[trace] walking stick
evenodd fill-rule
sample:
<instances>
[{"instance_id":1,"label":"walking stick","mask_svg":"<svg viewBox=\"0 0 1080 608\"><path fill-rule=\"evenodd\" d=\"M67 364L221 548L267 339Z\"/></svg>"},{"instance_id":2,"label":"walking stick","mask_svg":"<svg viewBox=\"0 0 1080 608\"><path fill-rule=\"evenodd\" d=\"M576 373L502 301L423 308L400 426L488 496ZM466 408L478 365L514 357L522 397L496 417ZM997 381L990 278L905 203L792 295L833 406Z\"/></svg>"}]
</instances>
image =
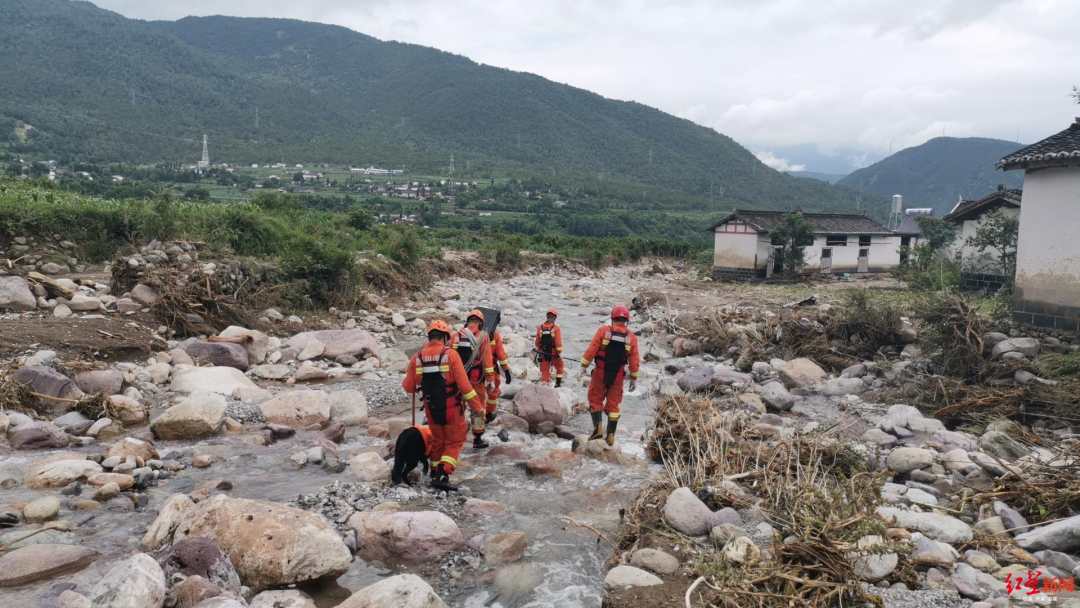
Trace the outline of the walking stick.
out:
<instances>
[{"instance_id":1,"label":"walking stick","mask_svg":"<svg viewBox=\"0 0 1080 608\"><path fill-rule=\"evenodd\" d=\"M412 398L412 410L411 414L412 420L412 426L416 427L416 393L414 392L411 394Z\"/></svg>"}]
</instances>

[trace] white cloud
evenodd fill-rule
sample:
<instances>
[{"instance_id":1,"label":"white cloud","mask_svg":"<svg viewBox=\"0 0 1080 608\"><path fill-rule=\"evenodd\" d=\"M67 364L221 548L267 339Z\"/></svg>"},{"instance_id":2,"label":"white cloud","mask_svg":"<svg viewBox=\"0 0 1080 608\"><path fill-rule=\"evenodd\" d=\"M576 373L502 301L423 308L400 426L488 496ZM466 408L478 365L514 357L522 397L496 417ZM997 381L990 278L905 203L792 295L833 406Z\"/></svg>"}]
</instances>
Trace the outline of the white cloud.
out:
<instances>
[{"instance_id":1,"label":"white cloud","mask_svg":"<svg viewBox=\"0 0 1080 608\"><path fill-rule=\"evenodd\" d=\"M1064 128L1077 110L1067 94L1079 80L1080 48L1074 36L1080 25L1080 3L1073 0L785 0L584 1L466 0L449 3L438 0L188 0L184 2L147 2L143 0L97 0L100 5L140 18L177 18L189 13L286 17L339 24L381 38L423 44L467 56L479 62L531 72L616 98L636 100L722 131L749 148L769 150L811 142L825 148L855 149L872 158L942 133L1032 141Z\"/></svg>"},{"instance_id":2,"label":"white cloud","mask_svg":"<svg viewBox=\"0 0 1080 608\"><path fill-rule=\"evenodd\" d=\"M786 172L795 171L805 171L807 167L803 164L791 164L787 160L776 155L769 151L761 151L753 153L762 163L778 171Z\"/></svg>"}]
</instances>

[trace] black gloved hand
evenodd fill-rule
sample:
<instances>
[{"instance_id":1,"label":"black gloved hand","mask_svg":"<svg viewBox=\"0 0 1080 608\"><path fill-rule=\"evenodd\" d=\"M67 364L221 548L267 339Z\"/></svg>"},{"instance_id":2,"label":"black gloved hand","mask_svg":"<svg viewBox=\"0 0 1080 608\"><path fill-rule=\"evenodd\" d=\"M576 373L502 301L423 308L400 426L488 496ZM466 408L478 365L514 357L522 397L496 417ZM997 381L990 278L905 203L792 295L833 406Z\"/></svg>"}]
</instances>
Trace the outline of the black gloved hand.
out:
<instances>
[{"instance_id":1,"label":"black gloved hand","mask_svg":"<svg viewBox=\"0 0 1080 608\"><path fill-rule=\"evenodd\" d=\"M503 371L505 382L506 384L510 384L512 381L512 375L509 369L505 368L504 367Z\"/></svg>"}]
</instances>

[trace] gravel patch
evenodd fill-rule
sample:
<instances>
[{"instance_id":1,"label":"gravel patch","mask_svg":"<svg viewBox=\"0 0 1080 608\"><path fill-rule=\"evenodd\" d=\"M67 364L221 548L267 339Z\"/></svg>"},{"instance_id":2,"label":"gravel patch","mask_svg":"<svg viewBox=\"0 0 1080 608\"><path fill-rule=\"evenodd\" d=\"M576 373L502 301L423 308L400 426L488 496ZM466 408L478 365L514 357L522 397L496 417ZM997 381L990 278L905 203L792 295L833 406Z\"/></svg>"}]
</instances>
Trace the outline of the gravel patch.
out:
<instances>
[{"instance_id":1,"label":"gravel patch","mask_svg":"<svg viewBox=\"0 0 1080 608\"><path fill-rule=\"evenodd\" d=\"M265 419L260 408L256 405L237 401L230 401L226 406L226 416L230 417L244 424L260 424L265 422Z\"/></svg>"}]
</instances>

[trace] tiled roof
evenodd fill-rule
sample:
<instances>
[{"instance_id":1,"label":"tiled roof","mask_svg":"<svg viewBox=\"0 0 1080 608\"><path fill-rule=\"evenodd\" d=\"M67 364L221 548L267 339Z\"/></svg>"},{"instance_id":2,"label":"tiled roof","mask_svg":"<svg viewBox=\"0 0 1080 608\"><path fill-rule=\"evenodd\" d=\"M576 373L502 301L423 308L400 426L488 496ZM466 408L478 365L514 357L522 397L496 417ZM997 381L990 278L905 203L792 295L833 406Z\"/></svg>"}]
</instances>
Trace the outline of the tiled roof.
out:
<instances>
[{"instance_id":1,"label":"tiled roof","mask_svg":"<svg viewBox=\"0 0 1080 608\"><path fill-rule=\"evenodd\" d=\"M872 219L862 214L836 213L802 213L803 218L810 224L814 233L821 234L893 234L888 229ZM790 211L742 211L736 209L721 221L713 225L712 229L735 219L743 220L760 232L767 233L781 225Z\"/></svg>"},{"instance_id":2,"label":"tiled roof","mask_svg":"<svg viewBox=\"0 0 1080 608\"><path fill-rule=\"evenodd\" d=\"M908 214L903 216L903 218L899 226L894 231L896 234L922 236L922 229L916 219L920 217L931 217L928 215L920 215Z\"/></svg>"},{"instance_id":3,"label":"tiled roof","mask_svg":"<svg viewBox=\"0 0 1080 608\"><path fill-rule=\"evenodd\" d=\"M1007 170L1037 166L1053 166L1080 165L1080 117L1075 122L1064 130L1043 140L1025 147L1001 159L996 166L1001 169Z\"/></svg>"},{"instance_id":4,"label":"tiled roof","mask_svg":"<svg viewBox=\"0 0 1080 608\"><path fill-rule=\"evenodd\" d=\"M943 219L950 222L958 222L976 217L1000 207L1019 208L1021 204L1022 190L998 190L978 200L963 200Z\"/></svg>"}]
</instances>

